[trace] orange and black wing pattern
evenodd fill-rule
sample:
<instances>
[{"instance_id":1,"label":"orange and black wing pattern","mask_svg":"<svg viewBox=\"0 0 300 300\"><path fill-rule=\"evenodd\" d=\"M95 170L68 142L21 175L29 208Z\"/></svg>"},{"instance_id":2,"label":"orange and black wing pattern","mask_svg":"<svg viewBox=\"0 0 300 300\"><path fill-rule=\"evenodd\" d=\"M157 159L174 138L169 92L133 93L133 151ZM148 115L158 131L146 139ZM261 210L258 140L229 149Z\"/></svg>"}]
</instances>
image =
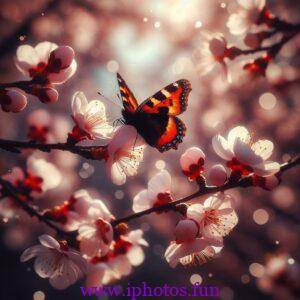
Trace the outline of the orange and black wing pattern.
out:
<instances>
[{"instance_id":1,"label":"orange and black wing pattern","mask_svg":"<svg viewBox=\"0 0 300 300\"><path fill-rule=\"evenodd\" d=\"M119 86L121 96L124 108L126 110L133 113L134 112L137 110L138 106L138 104L133 94L129 88L124 80L118 72L117 74L117 78Z\"/></svg>"},{"instance_id":2,"label":"orange and black wing pattern","mask_svg":"<svg viewBox=\"0 0 300 300\"><path fill-rule=\"evenodd\" d=\"M191 86L188 80L182 79L167 86L159 91L151 97L145 100L137 109L146 113L159 113L162 111L166 111L169 116L175 116L180 114L185 111L187 107L188 97L191 90Z\"/></svg>"}]
</instances>

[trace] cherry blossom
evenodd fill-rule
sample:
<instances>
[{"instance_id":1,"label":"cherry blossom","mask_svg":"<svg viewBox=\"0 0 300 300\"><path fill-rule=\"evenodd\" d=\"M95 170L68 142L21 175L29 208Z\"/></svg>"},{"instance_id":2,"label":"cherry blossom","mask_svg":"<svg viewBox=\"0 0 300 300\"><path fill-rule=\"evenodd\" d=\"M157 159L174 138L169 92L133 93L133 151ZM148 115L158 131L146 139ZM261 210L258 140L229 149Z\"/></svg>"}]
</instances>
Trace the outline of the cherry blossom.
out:
<instances>
[{"instance_id":1,"label":"cherry blossom","mask_svg":"<svg viewBox=\"0 0 300 300\"><path fill-rule=\"evenodd\" d=\"M168 247L165 252L165 257L167 261L172 268L176 267L179 262L183 265L188 265L201 264L205 263L208 259L212 259L216 254L220 252L223 246L223 242L222 238L216 239L212 239L201 237L202 238L197 238L190 241L186 241L181 243L177 243L173 240Z\"/></svg>"},{"instance_id":2,"label":"cherry blossom","mask_svg":"<svg viewBox=\"0 0 300 300\"><path fill-rule=\"evenodd\" d=\"M78 141L86 138L90 139L94 139L98 138L103 139L107 139L113 131L113 127L108 124L105 111L105 106L102 102L98 100L94 100L88 101L86 97L83 92L77 92L73 95L72 104L72 117L76 125L73 130L69 135L72 138Z\"/></svg>"},{"instance_id":3,"label":"cherry blossom","mask_svg":"<svg viewBox=\"0 0 300 300\"><path fill-rule=\"evenodd\" d=\"M56 44L45 41L47 42L42 42L33 47L29 45L22 45L18 47L16 55L16 65L21 72L30 77L37 83L44 84L61 84L71 77L76 72L77 64L74 58L75 54L72 48L68 46L57 46Z\"/></svg>"},{"instance_id":4,"label":"cherry blossom","mask_svg":"<svg viewBox=\"0 0 300 300\"><path fill-rule=\"evenodd\" d=\"M170 192L171 188L171 176L168 171L162 170L150 179L148 183L148 188L141 191L134 197L133 202L133 211L136 212L142 211L150 208L156 206L162 205L168 203L172 201L172 197Z\"/></svg>"},{"instance_id":5,"label":"cherry blossom","mask_svg":"<svg viewBox=\"0 0 300 300\"><path fill-rule=\"evenodd\" d=\"M0 104L3 111L8 112L12 112L16 113L19 112L25 108L27 104L27 99L26 97L21 91L12 89L0 89Z\"/></svg>"},{"instance_id":6,"label":"cherry blossom","mask_svg":"<svg viewBox=\"0 0 300 300\"><path fill-rule=\"evenodd\" d=\"M43 278L49 278L49 281L52 286L57 289L64 289L75 283L80 278L87 272L87 264L85 259L81 256L79 252L69 247L65 241L58 241L48 235L45 234L39 237L40 245L32 246L24 251L21 256L21 262L27 261L35 257L34 268L38 275Z\"/></svg>"},{"instance_id":7,"label":"cherry blossom","mask_svg":"<svg viewBox=\"0 0 300 300\"><path fill-rule=\"evenodd\" d=\"M57 206L46 212L47 217L54 221L59 223L63 225L64 230L69 231L73 231L77 230L81 224L85 224L91 222L100 218L108 221L114 218L102 200L92 198L87 190L82 189L73 193L70 199L62 204Z\"/></svg>"},{"instance_id":8,"label":"cherry blossom","mask_svg":"<svg viewBox=\"0 0 300 300\"><path fill-rule=\"evenodd\" d=\"M224 78L227 78L227 67L224 61L227 53L227 43L224 37L221 33L217 33L203 32L202 35L202 40L201 47L195 51L195 57L197 70L201 75L205 75L212 71L218 67L221 71Z\"/></svg>"},{"instance_id":9,"label":"cherry blossom","mask_svg":"<svg viewBox=\"0 0 300 300\"><path fill-rule=\"evenodd\" d=\"M95 257L91 260L91 264L87 276L87 286L95 285L100 286L111 283L112 281L117 280L124 276L130 275L133 266L137 266L141 264L144 260L144 254L142 246L148 246L148 242L142 238L143 234L142 230L134 230L124 235L119 236L115 240L111 245L111 248L107 255L103 257Z\"/></svg>"},{"instance_id":10,"label":"cherry blossom","mask_svg":"<svg viewBox=\"0 0 300 300\"><path fill-rule=\"evenodd\" d=\"M143 140L138 134L136 130L133 126L128 125L124 125L119 127L114 134L108 146L107 151L106 166L107 176L111 179L113 183L117 185L121 185L125 183L127 176L132 176L136 175L140 163L143 159L143 154L145 146L145 142Z\"/></svg>"},{"instance_id":11,"label":"cherry blossom","mask_svg":"<svg viewBox=\"0 0 300 300\"><path fill-rule=\"evenodd\" d=\"M224 166L220 164L215 164L217 165L212 166L209 171L209 177L208 175L209 180L212 185L220 186L224 184L227 180L227 174L226 170Z\"/></svg>"},{"instance_id":12,"label":"cherry blossom","mask_svg":"<svg viewBox=\"0 0 300 300\"><path fill-rule=\"evenodd\" d=\"M212 144L215 151L220 157L227 161L227 166L234 171L238 171L243 175L247 175L254 172L255 174L263 177L272 175L278 172L280 167L277 162L269 161L267 160L272 154L274 146L272 142L268 140L259 140L253 144L249 131L244 126L237 126L229 131L227 139L220 135L215 136L212 141Z\"/></svg>"},{"instance_id":13,"label":"cherry blossom","mask_svg":"<svg viewBox=\"0 0 300 300\"><path fill-rule=\"evenodd\" d=\"M56 167L55 165L49 162L42 158L37 158L33 156L32 156L27 159L27 170L28 174L33 175L31 176L42 178L41 191L45 192L48 190L56 188L61 182L62 180L62 176L60 172Z\"/></svg>"},{"instance_id":14,"label":"cherry blossom","mask_svg":"<svg viewBox=\"0 0 300 300\"><path fill-rule=\"evenodd\" d=\"M239 12L231 14L227 22L227 26L232 34L237 35L241 35L245 33L254 25L258 24L260 20L262 11L265 5L266 0L237 0L239 7Z\"/></svg>"},{"instance_id":15,"label":"cherry blossom","mask_svg":"<svg viewBox=\"0 0 300 300\"><path fill-rule=\"evenodd\" d=\"M183 172L189 179L190 180L194 180L202 174L204 170L204 165L205 155L201 149L197 147L191 147L184 152L180 158L180 162Z\"/></svg>"},{"instance_id":16,"label":"cherry blossom","mask_svg":"<svg viewBox=\"0 0 300 300\"><path fill-rule=\"evenodd\" d=\"M232 197L223 193L219 193L212 196L206 199L203 205L199 203L190 205L187 210L187 218L193 220L198 223L200 232L202 233L202 235L208 238L222 237L228 235L231 230L237 225L238 221L237 215L232 207Z\"/></svg>"}]
</instances>

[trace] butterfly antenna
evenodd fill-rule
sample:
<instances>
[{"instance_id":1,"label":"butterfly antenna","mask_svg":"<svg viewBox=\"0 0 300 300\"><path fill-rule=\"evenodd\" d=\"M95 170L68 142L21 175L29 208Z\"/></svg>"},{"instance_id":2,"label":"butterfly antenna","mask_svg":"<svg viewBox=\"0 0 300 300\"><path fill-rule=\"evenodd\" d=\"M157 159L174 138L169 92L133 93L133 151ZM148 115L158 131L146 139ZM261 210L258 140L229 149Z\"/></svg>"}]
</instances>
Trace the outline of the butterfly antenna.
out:
<instances>
[{"instance_id":1,"label":"butterfly antenna","mask_svg":"<svg viewBox=\"0 0 300 300\"><path fill-rule=\"evenodd\" d=\"M122 109L123 109L123 106L119 103L114 102L113 100L107 97L99 91L98 94L104 98L106 100L119 107Z\"/></svg>"}]
</instances>

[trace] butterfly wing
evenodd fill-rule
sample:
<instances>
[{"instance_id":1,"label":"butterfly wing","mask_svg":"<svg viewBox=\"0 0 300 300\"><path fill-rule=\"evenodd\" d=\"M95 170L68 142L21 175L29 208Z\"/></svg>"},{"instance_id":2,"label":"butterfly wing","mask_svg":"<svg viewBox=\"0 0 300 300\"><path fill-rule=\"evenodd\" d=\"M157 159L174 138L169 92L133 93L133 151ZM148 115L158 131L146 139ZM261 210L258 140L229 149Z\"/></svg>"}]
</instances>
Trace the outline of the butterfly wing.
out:
<instances>
[{"instance_id":1,"label":"butterfly wing","mask_svg":"<svg viewBox=\"0 0 300 300\"><path fill-rule=\"evenodd\" d=\"M187 105L188 97L191 90L191 86L188 80L182 79L167 86L155 94L151 97L147 99L138 107L138 111L154 114L155 113L166 112L170 116L175 116L180 114L187 109Z\"/></svg>"},{"instance_id":2,"label":"butterfly wing","mask_svg":"<svg viewBox=\"0 0 300 300\"><path fill-rule=\"evenodd\" d=\"M136 99L131 91L128 87L124 80L118 72L117 74L117 78L123 103L124 109L128 111L133 113L137 110L138 106Z\"/></svg>"},{"instance_id":3,"label":"butterfly wing","mask_svg":"<svg viewBox=\"0 0 300 300\"><path fill-rule=\"evenodd\" d=\"M178 144L182 142L183 138L185 135L186 128L184 123L178 118L176 117L170 116L165 130L163 134L159 137L156 144L156 148L161 152L167 151L172 148L176 149L178 148Z\"/></svg>"}]
</instances>

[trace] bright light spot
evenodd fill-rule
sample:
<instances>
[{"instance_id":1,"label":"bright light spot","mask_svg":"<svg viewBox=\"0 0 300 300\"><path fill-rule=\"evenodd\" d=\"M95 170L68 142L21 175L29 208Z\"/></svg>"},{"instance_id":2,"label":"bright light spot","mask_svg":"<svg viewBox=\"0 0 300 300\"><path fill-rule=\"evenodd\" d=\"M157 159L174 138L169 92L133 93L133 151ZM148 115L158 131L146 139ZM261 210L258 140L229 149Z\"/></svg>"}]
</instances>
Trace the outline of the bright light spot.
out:
<instances>
[{"instance_id":1,"label":"bright light spot","mask_svg":"<svg viewBox=\"0 0 300 300\"><path fill-rule=\"evenodd\" d=\"M146 17L144 17L143 20L143 22L148 22L148 18Z\"/></svg>"},{"instance_id":2,"label":"bright light spot","mask_svg":"<svg viewBox=\"0 0 300 300\"><path fill-rule=\"evenodd\" d=\"M82 167L79 172L79 176L84 179L86 179L91 176L94 172L95 170L93 166L88 163L86 163L86 162L82 164Z\"/></svg>"},{"instance_id":3,"label":"bright light spot","mask_svg":"<svg viewBox=\"0 0 300 300\"><path fill-rule=\"evenodd\" d=\"M214 274L210 273L207 275L211 278L214 276L212 275Z\"/></svg>"},{"instance_id":4,"label":"bright light spot","mask_svg":"<svg viewBox=\"0 0 300 300\"><path fill-rule=\"evenodd\" d=\"M253 218L255 222L256 223L260 225L263 225L267 223L269 219L269 215L267 211L264 209L257 209L253 214Z\"/></svg>"},{"instance_id":5,"label":"bright light spot","mask_svg":"<svg viewBox=\"0 0 300 300\"><path fill-rule=\"evenodd\" d=\"M159 21L158 21L154 23L154 27L156 28L160 28L161 25Z\"/></svg>"},{"instance_id":6,"label":"bright light spot","mask_svg":"<svg viewBox=\"0 0 300 300\"><path fill-rule=\"evenodd\" d=\"M41 291L36 291L33 295L33 300L44 300L45 298L45 294Z\"/></svg>"},{"instance_id":7,"label":"bright light spot","mask_svg":"<svg viewBox=\"0 0 300 300\"><path fill-rule=\"evenodd\" d=\"M295 263L295 260L293 258L289 258L288 261L289 264L291 265Z\"/></svg>"},{"instance_id":8,"label":"bright light spot","mask_svg":"<svg viewBox=\"0 0 300 300\"><path fill-rule=\"evenodd\" d=\"M195 28L201 28L202 26L202 22L200 21L196 21L195 24Z\"/></svg>"},{"instance_id":9,"label":"bright light spot","mask_svg":"<svg viewBox=\"0 0 300 300\"><path fill-rule=\"evenodd\" d=\"M163 160L158 160L157 162L156 160L155 167L159 170L161 170L165 168L166 164Z\"/></svg>"},{"instance_id":10,"label":"bright light spot","mask_svg":"<svg viewBox=\"0 0 300 300\"><path fill-rule=\"evenodd\" d=\"M125 194L124 193L122 190L117 190L115 193L115 198L119 200L123 199Z\"/></svg>"},{"instance_id":11,"label":"bright light spot","mask_svg":"<svg viewBox=\"0 0 300 300\"><path fill-rule=\"evenodd\" d=\"M264 272L264 266L258 263L253 263L249 266L249 270L252 276L253 275L255 277L259 278L263 276Z\"/></svg>"},{"instance_id":12,"label":"bright light spot","mask_svg":"<svg viewBox=\"0 0 300 300\"><path fill-rule=\"evenodd\" d=\"M106 66L108 71L114 73L115 73L119 70L119 66L118 62L114 60L109 60L111 61L108 61Z\"/></svg>"},{"instance_id":13,"label":"bright light spot","mask_svg":"<svg viewBox=\"0 0 300 300\"><path fill-rule=\"evenodd\" d=\"M23 35L22 34L19 38L20 41L24 41L26 37Z\"/></svg>"},{"instance_id":14,"label":"bright light spot","mask_svg":"<svg viewBox=\"0 0 300 300\"><path fill-rule=\"evenodd\" d=\"M275 242L276 245L279 245L279 241L277 239Z\"/></svg>"},{"instance_id":15,"label":"bright light spot","mask_svg":"<svg viewBox=\"0 0 300 300\"><path fill-rule=\"evenodd\" d=\"M241 282L244 284L246 284L250 282L250 278L249 275L245 274L241 276Z\"/></svg>"},{"instance_id":16,"label":"bright light spot","mask_svg":"<svg viewBox=\"0 0 300 300\"><path fill-rule=\"evenodd\" d=\"M270 110L274 108L276 104L277 100L275 96L271 93L265 93L261 95L259 99L259 103L262 108L266 110Z\"/></svg>"},{"instance_id":17,"label":"bright light spot","mask_svg":"<svg viewBox=\"0 0 300 300\"><path fill-rule=\"evenodd\" d=\"M226 3L222 2L220 5L221 8L226 8Z\"/></svg>"},{"instance_id":18,"label":"bright light spot","mask_svg":"<svg viewBox=\"0 0 300 300\"><path fill-rule=\"evenodd\" d=\"M199 285L201 284L203 280L201 276L198 274L194 274L190 277L190 281L192 285L199 284Z\"/></svg>"}]
</instances>

